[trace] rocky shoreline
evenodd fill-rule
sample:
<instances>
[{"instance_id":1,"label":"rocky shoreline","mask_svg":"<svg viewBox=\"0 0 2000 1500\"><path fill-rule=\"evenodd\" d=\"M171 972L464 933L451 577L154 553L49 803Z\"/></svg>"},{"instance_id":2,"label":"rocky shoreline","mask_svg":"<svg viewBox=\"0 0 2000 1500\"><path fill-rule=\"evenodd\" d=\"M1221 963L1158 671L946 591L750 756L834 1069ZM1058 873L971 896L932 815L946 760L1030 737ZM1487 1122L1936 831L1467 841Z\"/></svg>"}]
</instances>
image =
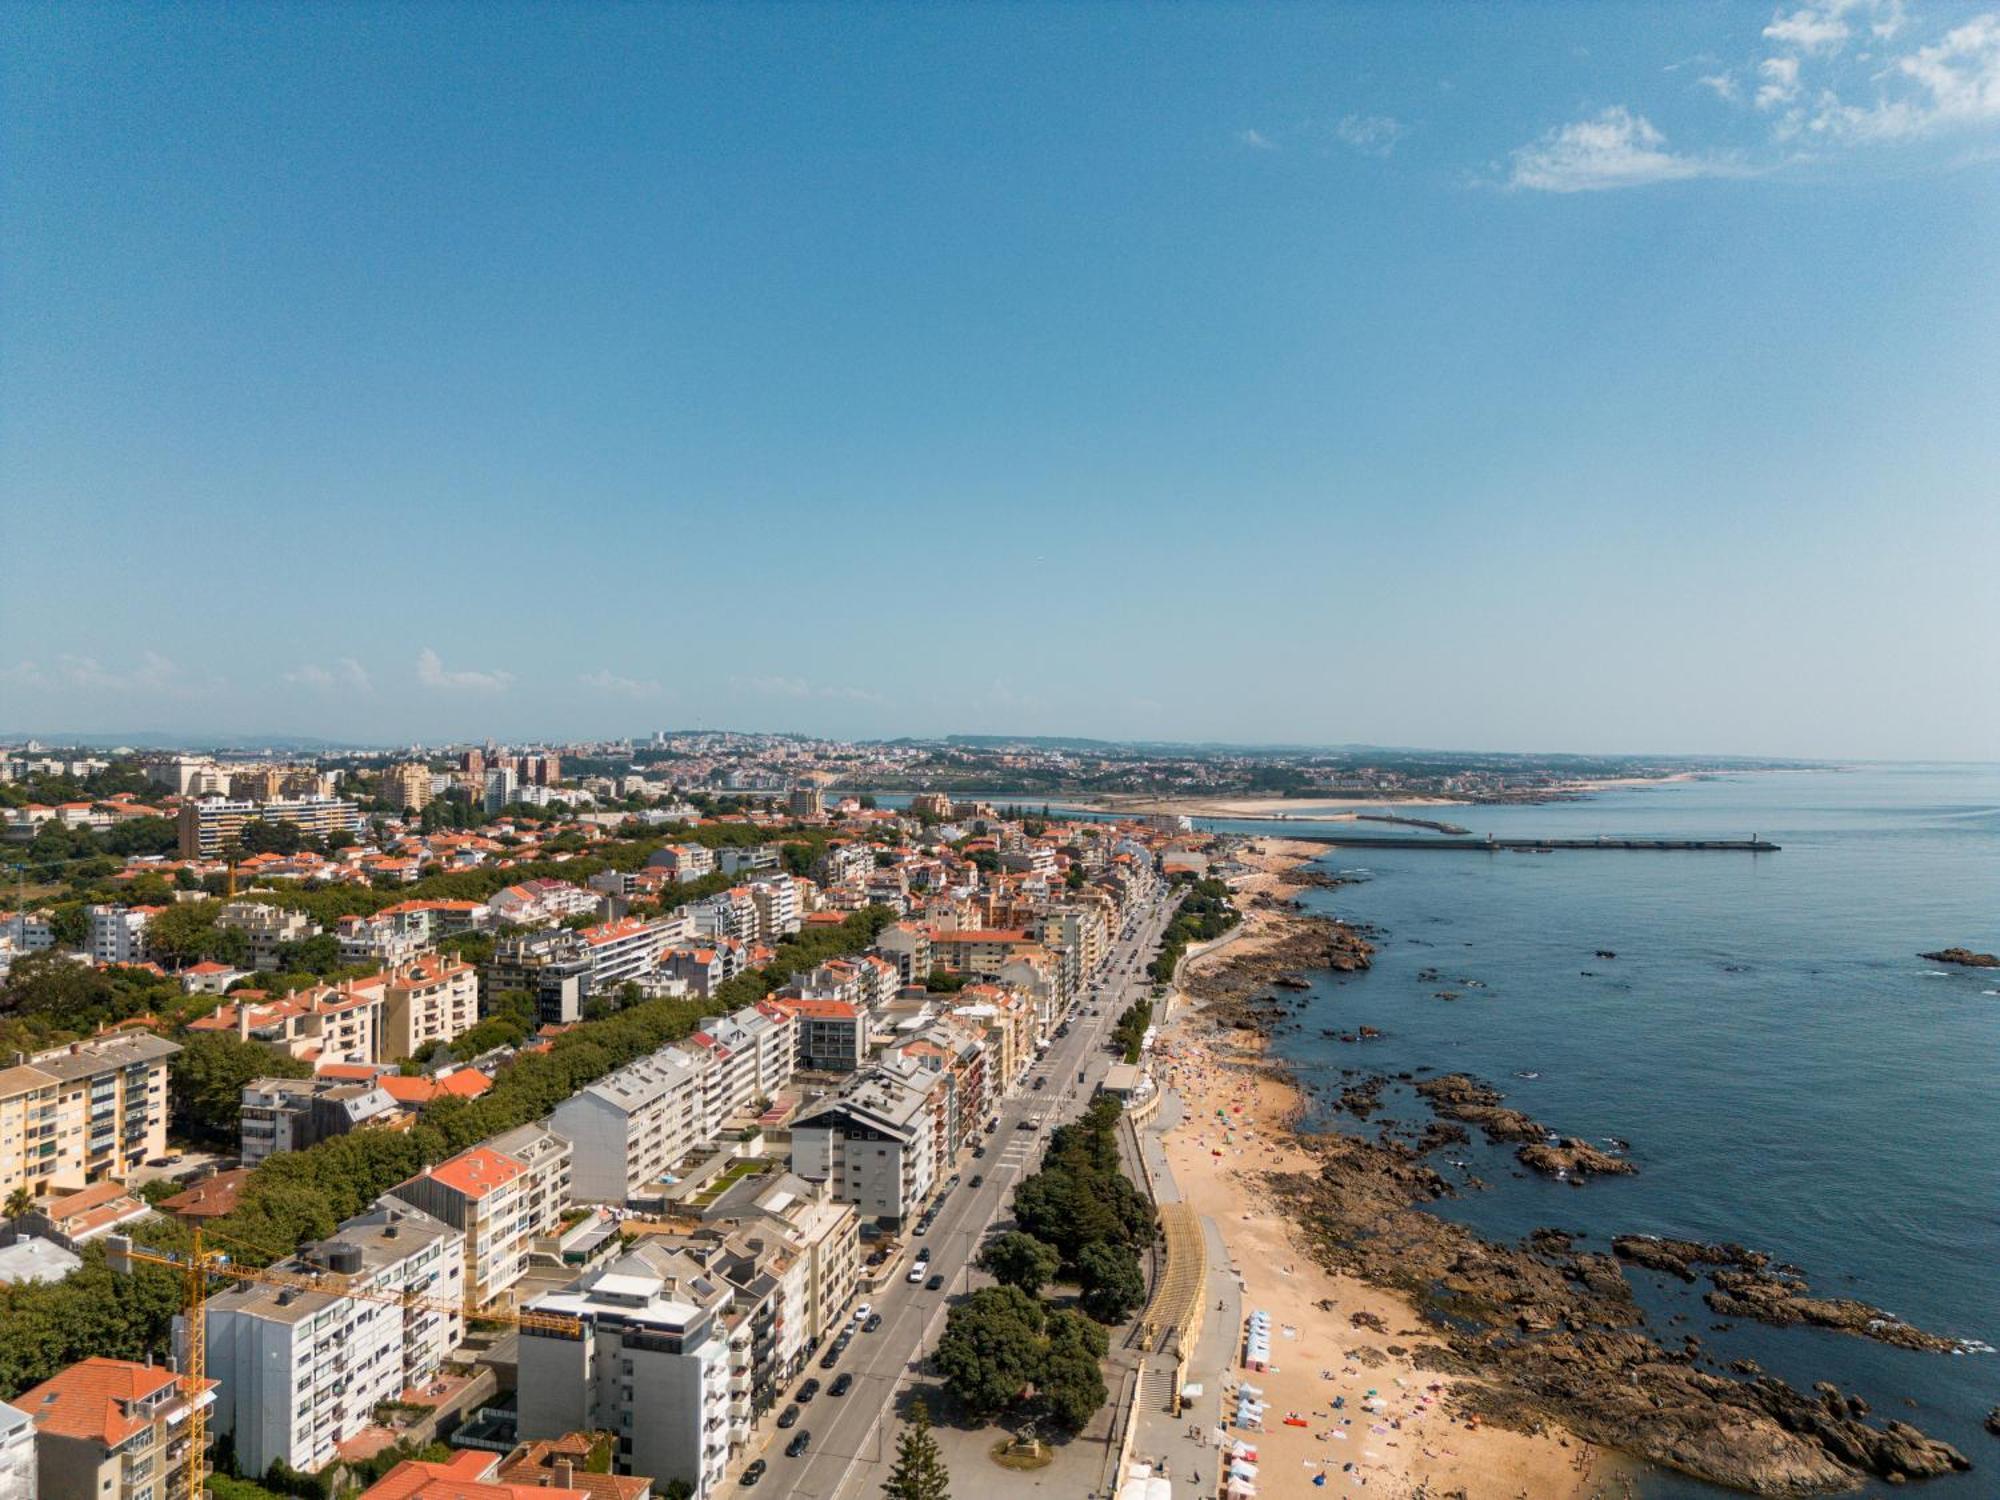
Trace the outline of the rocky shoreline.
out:
<instances>
[{"instance_id":1,"label":"rocky shoreline","mask_svg":"<svg viewBox=\"0 0 2000 1500\"><path fill-rule=\"evenodd\" d=\"M1628 1157L1555 1132L1505 1102L1498 1089L1462 1074L1392 1079L1378 1073L1347 1084L1338 1103L1359 1120L1374 1114L1391 1084L1407 1084L1437 1116L1413 1141L1386 1126L1375 1140L1341 1132L1296 1136L1312 1153L1317 1170L1268 1173L1263 1183L1292 1216L1325 1268L1400 1293L1438 1341L1423 1357L1432 1369L1476 1378L1463 1392L1469 1411L1525 1432L1556 1422L1585 1440L1745 1493L1779 1496L1838 1493L1875 1478L1897 1484L1971 1469L1965 1454L1901 1421L1871 1422L1867 1403L1822 1381L1805 1393L1741 1360L1722 1370L1692 1332L1673 1340L1652 1330L1623 1267L1641 1266L1690 1282L1709 1279L1705 1302L1715 1314L1782 1326L1809 1325L1926 1352L1955 1350L1955 1341L1900 1323L1862 1302L1814 1297L1803 1275L1743 1246L1620 1236L1610 1254L1580 1248L1561 1230L1540 1230L1519 1244L1499 1244L1425 1209L1458 1189L1425 1160L1428 1153L1466 1140L1468 1125L1493 1142L1514 1143L1522 1165L1578 1183L1595 1173L1637 1171ZM1214 1022L1265 1038L1276 1023L1293 1019L1297 1002L1267 992L1305 967L1366 968L1374 951L1361 931L1322 917L1273 916L1273 929L1254 951L1214 957L1182 986Z\"/></svg>"}]
</instances>

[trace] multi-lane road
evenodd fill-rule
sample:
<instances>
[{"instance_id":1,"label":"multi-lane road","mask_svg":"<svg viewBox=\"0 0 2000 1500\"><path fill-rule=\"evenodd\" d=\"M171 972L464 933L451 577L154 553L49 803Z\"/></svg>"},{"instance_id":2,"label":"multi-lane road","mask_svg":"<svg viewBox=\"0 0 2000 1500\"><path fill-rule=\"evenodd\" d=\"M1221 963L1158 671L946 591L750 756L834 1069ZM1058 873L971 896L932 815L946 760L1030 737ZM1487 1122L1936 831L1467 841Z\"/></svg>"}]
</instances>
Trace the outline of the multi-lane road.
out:
<instances>
[{"instance_id":1,"label":"multi-lane road","mask_svg":"<svg viewBox=\"0 0 2000 1500\"><path fill-rule=\"evenodd\" d=\"M1004 1215L1014 1183L1035 1168L1048 1128L1080 1113L1113 1060L1105 1046L1120 1013L1148 991L1147 969L1175 903L1164 894L1139 910L1068 1017L1069 1035L1055 1039L998 1108L999 1129L979 1134L944 1175L959 1174L960 1184L944 1197L926 1234L908 1239L887 1284L870 1298L883 1323L875 1333L856 1333L847 1351L830 1371L819 1368L818 1357L778 1401L781 1409L809 1375L827 1386L842 1372L853 1376L852 1389L838 1399L822 1391L802 1409L795 1428L774 1432L763 1454L770 1468L762 1483L799 1500L853 1500L878 1494L895 1452L895 1390L933 1346L950 1300L962 1293L969 1279L968 1265L994 1221ZM914 1253L925 1246L930 1252L929 1274L945 1278L938 1292L905 1280ZM801 1431L811 1432L810 1448L796 1459L785 1455L786 1443ZM1041 1129L1022 1128L1024 1120L1043 1115ZM984 1146L984 1158L972 1157L973 1145ZM1038 1075L1048 1080L1039 1091L1033 1086Z\"/></svg>"}]
</instances>

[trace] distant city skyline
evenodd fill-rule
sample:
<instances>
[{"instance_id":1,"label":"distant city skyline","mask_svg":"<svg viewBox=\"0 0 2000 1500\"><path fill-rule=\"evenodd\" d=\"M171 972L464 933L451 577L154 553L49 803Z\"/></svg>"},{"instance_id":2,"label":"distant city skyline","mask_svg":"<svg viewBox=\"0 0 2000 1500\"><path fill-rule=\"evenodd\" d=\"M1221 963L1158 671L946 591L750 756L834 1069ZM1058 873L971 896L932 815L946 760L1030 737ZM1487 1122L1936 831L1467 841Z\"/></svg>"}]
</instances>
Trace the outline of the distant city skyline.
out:
<instances>
[{"instance_id":1,"label":"distant city skyline","mask_svg":"<svg viewBox=\"0 0 2000 1500\"><path fill-rule=\"evenodd\" d=\"M876 738L993 732L1164 741L1868 759L2000 760L2000 593L1985 578L1999 545L2000 9L1896 0L1791 0L1775 7L486 7L474 9L8 7L0 26L0 733L319 737L344 743L605 737L674 724Z\"/></svg>"}]
</instances>

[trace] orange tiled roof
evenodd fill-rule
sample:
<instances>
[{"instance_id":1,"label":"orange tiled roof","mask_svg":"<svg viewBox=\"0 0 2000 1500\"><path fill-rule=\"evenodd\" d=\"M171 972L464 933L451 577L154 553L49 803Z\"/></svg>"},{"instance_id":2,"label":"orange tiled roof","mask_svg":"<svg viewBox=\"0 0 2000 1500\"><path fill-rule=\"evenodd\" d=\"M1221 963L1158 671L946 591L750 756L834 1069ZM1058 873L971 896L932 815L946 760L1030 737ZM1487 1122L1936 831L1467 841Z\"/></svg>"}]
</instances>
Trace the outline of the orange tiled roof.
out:
<instances>
[{"instance_id":1,"label":"orange tiled roof","mask_svg":"<svg viewBox=\"0 0 2000 1500\"><path fill-rule=\"evenodd\" d=\"M479 1199L521 1176L527 1170L520 1162L490 1148L481 1146L473 1148L433 1168L430 1175L436 1181L468 1198Z\"/></svg>"},{"instance_id":2,"label":"orange tiled roof","mask_svg":"<svg viewBox=\"0 0 2000 1500\"><path fill-rule=\"evenodd\" d=\"M178 1383L180 1377L165 1368L103 1357L88 1357L25 1392L11 1403L34 1420L38 1431L66 1438L94 1440L108 1447L124 1441L145 1427L149 1421L129 1414L126 1407L155 1395L164 1387ZM214 1389L215 1382L207 1381L203 1389Z\"/></svg>"}]
</instances>

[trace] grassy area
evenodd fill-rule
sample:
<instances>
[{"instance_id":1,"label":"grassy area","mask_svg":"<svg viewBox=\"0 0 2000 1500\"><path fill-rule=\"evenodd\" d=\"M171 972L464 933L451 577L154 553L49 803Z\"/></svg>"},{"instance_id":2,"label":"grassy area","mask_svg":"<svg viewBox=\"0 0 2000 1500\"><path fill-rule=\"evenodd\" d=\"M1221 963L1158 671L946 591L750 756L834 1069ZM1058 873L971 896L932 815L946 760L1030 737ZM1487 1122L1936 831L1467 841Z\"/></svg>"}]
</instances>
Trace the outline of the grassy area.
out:
<instances>
[{"instance_id":1,"label":"grassy area","mask_svg":"<svg viewBox=\"0 0 2000 1500\"><path fill-rule=\"evenodd\" d=\"M706 1208L737 1182L768 1170L770 1164L762 1159L745 1158L729 1166L712 1182L705 1186L688 1200L691 1205L698 1208Z\"/></svg>"}]
</instances>

